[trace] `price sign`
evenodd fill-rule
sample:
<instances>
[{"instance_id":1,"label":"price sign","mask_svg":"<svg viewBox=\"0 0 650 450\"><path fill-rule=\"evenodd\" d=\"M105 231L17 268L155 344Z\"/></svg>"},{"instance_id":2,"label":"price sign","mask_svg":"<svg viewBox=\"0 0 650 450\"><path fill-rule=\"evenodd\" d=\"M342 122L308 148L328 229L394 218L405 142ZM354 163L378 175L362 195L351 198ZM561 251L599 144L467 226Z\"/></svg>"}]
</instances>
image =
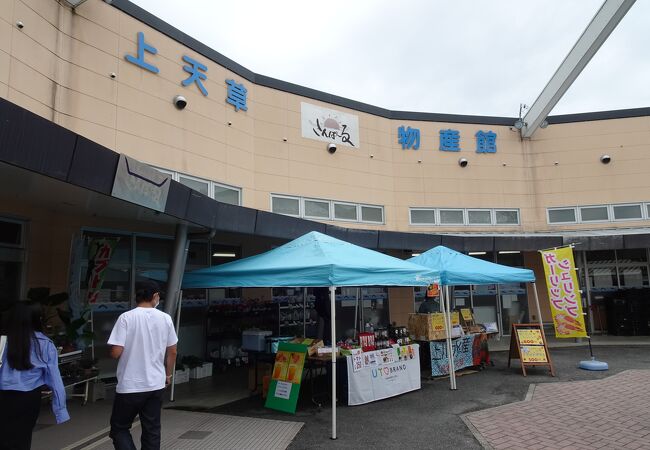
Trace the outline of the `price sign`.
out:
<instances>
[{"instance_id":1,"label":"price sign","mask_svg":"<svg viewBox=\"0 0 650 450\"><path fill-rule=\"evenodd\" d=\"M544 342L542 336L541 331L537 329L518 329L517 332L520 344L523 345L539 345L543 346Z\"/></svg>"},{"instance_id":2,"label":"price sign","mask_svg":"<svg viewBox=\"0 0 650 450\"><path fill-rule=\"evenodd\" d=\"M523 375L526 376L526 368L529 367L539 366L548 367L552 376L555 376L554 368L550 356L545 338L544 331L541 324L513 324L512 327L508 365L509 368L513 359L520 359Z\"/></svg>"},{"instance_id":3,"label":"price sign","mask_svg":"<svg viewBox=\"0 0 650 450\"><path fill-rule=\"evenodd\" d=\"M548 362L545 349L543 346L535 345L529 346L521 345L521 358L522 362L527 363L534 363L541 362L546 363Z\"/></svg>"}]
</instances>

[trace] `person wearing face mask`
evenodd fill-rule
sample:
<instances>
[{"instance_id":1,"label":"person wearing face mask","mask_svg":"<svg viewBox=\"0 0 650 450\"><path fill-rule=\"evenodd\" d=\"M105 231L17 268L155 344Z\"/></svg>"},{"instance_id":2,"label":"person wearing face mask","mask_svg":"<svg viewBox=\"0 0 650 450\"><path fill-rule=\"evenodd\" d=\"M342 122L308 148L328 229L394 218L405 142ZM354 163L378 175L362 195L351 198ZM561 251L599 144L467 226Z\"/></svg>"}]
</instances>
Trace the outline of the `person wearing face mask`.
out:
<instances>
[{"instance_id":1,"label":"person wearing face mask","mask_svg":"<svg viewBox=\"0 0 650 450\"><path fill-rule=\"evenodd\" d=\"M111 357L118 360L116 394L112 410L110 436L116 449L135 449L130 431L135 415L139 416L142 430L141 441L141 449L159 449L161 440L161 411L164 388L170 383L177 352L176 345L178 340L170 315L156 309L160 301L160 290L156 282L146 282L138 285L136 291L136 299L137 307L120 315L112 331L108 341Z\"/></svg>"}]
</instances>

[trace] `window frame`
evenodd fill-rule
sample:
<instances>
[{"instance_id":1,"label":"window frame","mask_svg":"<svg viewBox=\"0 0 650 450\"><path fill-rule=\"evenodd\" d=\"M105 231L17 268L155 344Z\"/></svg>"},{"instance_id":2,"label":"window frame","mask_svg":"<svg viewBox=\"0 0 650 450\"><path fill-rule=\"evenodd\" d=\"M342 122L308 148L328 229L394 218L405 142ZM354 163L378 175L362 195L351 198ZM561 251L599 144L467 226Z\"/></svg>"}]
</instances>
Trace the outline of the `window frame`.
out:
<instances>
[{"instance_id":1,"label":"window frame","mask_svg":"<svg viewBox=\"0 0 650 450\"><path fill-rule=\"evenodd\" d=\"M553 207L549 208L546 208L547 224L552 225L574 224L578 223L578 214L577 207ZM559 210L573 210L574 216L574 220L572 221L552 222L550 219L550 211L556 211Z\"/></svg>"},{"instance_id":2,"label":"window frame","mask_svg":"<svg viewBox=\"0 0 650 450\"><path fill-rule=\"evenodd\" d=\"M438 226L438 218L436 208L418 207L409 207L409 225L412 226L421 227ZM413 223L412 218L411 211L415 210L422 211L422 210L427 211L433 211L434 223Z\"/></svg>"},{"instance_id":3,"label":"window frame","mask_svg":"<svg viewBox=\"0 0 650 450\"><path fill-rule=\"evenodd\" d=\"M494 210L489 208L467 208L465 216L466 218L466 226L491 226L495 224L495 217ZM490 218L490 223L470 223L470 212L489 212Z\"/></svg>"},{"instance_id":4,"label":"window frame","mask_svg":"<svg viewBox=\"0 0 650 450\"><path fill-rule=\"evenodd\" d=\"M302 208L303 213L301 217L310 219L323 220L332 220L333 210L332 201L328 200L308 197L302 197ZM306 209L305 202L309 201L323 203L328 203L328 216L327 218L316 216L306 215Z\"/></svg>"},{"instance_id":5,"label":"window frame","mask_svg":"<svg viewBox=\"0 0 650 450\"><path fill-rule=\"evenodd\" d=\"M301 197L292 196L272 193L270 196L270 210L272 213L301 218L302 216L302 206ZM296 215L284 213L281 213L273 211L273 198L278 198L289 199L298 201L298 214Z\"/></svg>"},{"instance_id":6,"label":"window frame","mask_svg":"<svg viewBox=\"0 0 650 450\"><path fill-rule=\"evenodd\" d=\"M223 188L237 192L238 196L238 202L236 206L242 206L242 189L238 187L218 182L211 181L210 196L213 200L218 201L215 197L215 189L213 188L217 187ZM220 202L223 203L225 202Z\"/></svg>"},{"instance_id":7,"label":"window frame","mask_svg":"<svg viewBox=\"0 0 650 450\"><path fill-rule=\"evenodd\" d=\"M612 221L617 222L635 221L644 220L643 203L623 203L621 204L610 204L611 210L611 215ZM615 213L615 207L625 207L627 206L639 206L640 210L640 217L632 218L624 218L620 219L616 218Z\"/></svg>"},{"instance_id":8,"label":"window frame","mask_svg":"<svg viewBox=\"0 0 650 450\"><path fill-rule=\"evenodd\" d=\"M610 210L609 205L592 205L580 206L576 207L578 214L576 217L578 223L604 223L612 221L612 216L613 212ZM582 209L595 209L597 208L604 208L607 212L607 219L589 220L584 220L582 216Z\"/></svg>"},{"instance_id":9,"label":"window frame","mask_svg":"<svg viewBox=\"0 0 650 450\"><path fill-rule=\"evenodd\" d=\"M382 206L367 204L358 204L359 214L359 222L363 223L374 224L385 224L385 214L384 207ZM364 207L368 208L372 208L379 209L381 212L381 221L377 221L365 220L363 218L363 209Z\"/></svg>"},{"instance_id":10,"label":"window frame","mask_svg":"<svg viewBox=\"0 0 650 450\"><path fill-rule=\"evenodd\" d=\"M520 208L494 208L494 222L495 226L521 226ZM501 211L504 212L515 212L516 214L516 223L498 223L497 218L497 213Z\"/></svg>"},{"instance_id":11,"label":"window frame","mask_svg":"<svg viewBox=\"0 0 650 450\"><path fill-rule=\"evenodd\" d=\"M447 226L462 225L466 225L466 218L465 209L459 208L451 208L445 207L443 208L437 208L437 219L439 226ZM441 219L442 215L440 214L444 211L452 211L456 212L460 211L462 216L460 223L456 222L452 223L442 223Z\"/></svg>"},{"instance_id":12,"label":"window frame","mask_svg":"<svg viewBox=\"0 0 650 450\"><path fill-rule=\"evenodd\" d=\"M332 200L332 216L333 220L345 222L360 222L360 211L359 204L348 202ZM344 219L336 217L336 205L338 204L348 206L354 206L356 213L356 219Z\"/></svg>"},{"instance_id":13,"label":"window frame","mask_svg":"<svg viewBox=\"0 0 650 450\"><path fill-rule=\"evenodd\" d=\"M181 173L177 173L177 179L176 181L191 189L197 191L191 187L186 185L180 181L181 178L185 178L190 180L207 184L207 193L203 194L208 196L213 199L212 192L212 181L198 177ZM202 192L196 191L202 194Z\"/></svg>"}]
</instances>

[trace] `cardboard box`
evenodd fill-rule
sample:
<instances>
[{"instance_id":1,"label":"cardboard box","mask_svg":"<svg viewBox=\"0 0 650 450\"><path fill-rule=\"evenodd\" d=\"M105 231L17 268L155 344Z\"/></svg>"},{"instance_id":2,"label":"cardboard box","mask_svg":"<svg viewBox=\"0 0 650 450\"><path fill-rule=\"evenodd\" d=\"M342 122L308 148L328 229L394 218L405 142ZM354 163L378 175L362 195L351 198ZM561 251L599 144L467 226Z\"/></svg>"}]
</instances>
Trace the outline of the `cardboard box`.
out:
<instances>
[{"instance_id":1,"label":"cardboard box","mask_svg":"<svg viewBox=\"0 0 650 450\"><path fill-rule=\"evenodd\" d=\"M264 377L268 375L270 377L272 370L272 365L269 363L257 363L257 384L256 386L255 373L255 367L253 366L249 367L248 374L248 387L251 392L254 392L263 387L263 381Z\"/></svg>"},{"instance_id":2,"label":"cardboard box","mask_svg":"<svg viewBox=\"0 0 650 450\"><path fill-rule=\"evenodd\" d=\"M310 357L316 354L318 349L324 346L323 341L319 339L303 338L296 338L289 342L295 344L299 344L307 346L307 352Z\"/></svg>"}]
</instances>

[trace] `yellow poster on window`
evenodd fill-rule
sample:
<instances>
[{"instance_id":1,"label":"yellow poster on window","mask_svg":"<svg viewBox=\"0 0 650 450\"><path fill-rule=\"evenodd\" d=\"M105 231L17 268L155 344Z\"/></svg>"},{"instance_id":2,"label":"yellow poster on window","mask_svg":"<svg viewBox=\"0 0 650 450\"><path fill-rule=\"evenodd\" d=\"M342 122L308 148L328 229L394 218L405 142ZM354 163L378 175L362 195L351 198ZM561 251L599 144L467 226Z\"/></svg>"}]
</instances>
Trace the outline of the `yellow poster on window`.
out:
<instances>
[{"instance_id":1,"label":"yellow poster on window","mask_svg":"<svg viewBox=\"0 0 650 450\"><path fill-rule=\"evenodd\" d=\"M582 307L582 301L574 261L572 247L564 247L553 250L541 251L549 297L551 311L557 338L575 338L587 336Z\"/></svg>"}]
</instances>

